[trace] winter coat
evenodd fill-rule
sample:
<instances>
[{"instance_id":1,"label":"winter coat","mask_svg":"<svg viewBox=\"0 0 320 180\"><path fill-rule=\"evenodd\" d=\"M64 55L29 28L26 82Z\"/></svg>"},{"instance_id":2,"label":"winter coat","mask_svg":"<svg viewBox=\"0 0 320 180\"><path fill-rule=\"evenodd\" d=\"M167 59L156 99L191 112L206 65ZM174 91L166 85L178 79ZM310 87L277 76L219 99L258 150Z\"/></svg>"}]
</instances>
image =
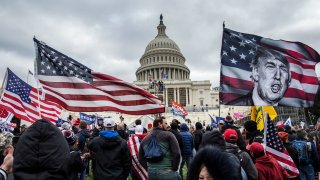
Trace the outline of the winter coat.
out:
<instances>
[{"instance_id":1,"label":"winter coat","mask_svg":"<svg viewBox=\"0 0 320 180\"><path fill-rule=\"evenodd\" d=\"M64 180L69 179L68 175L68 163L70 159L69 147L64 137L59 129L50 122L46 120L37 120L37 121L29 127L27 131L23 133L18 142L15 149L14 159L13 166L13 172L15 180L25 179L36 180L53 179L57 180L59 179Z\"/></svg>"},{"instance_id":2,"label":"winter coat","mask_svg":"<svg viewBox=\"0 0 320 180\"><path fill-rule=\"evenodd\" d=\"M193 139L192 135L188 130L187 126L184 124L183 123L180 127L180 133L182 137L183 145L182 152L181 150L183 156L184 155L192 155L193 149Z\"/></svg>"},{"instance_id":3,"label":"winter coat","mask_svg":"<svg viewBox=\"0 0 320 180\"><path fill-rule=\"evenodd\" d=\"M248 180L257 180L258 178L258 172L250 156L247 152L240 150L238 146L230 143L226 143L226 152L231 153L237 156L240 161L240 163L242 167L246 173Z\"/></svg>"},{"instance_id":4,"label":"winter coat","mask_svg":"<svg viewBox=\"0 0 320 180\"><path fill-rule=\"evenodd\" d=\"M70 158L68 171L70 179L71 180L79 180L78 173L84 172L85 166L81 158L80 153L79 151L71 151L70 154Z\"/></svg>"},{"instance_id":5,"label":"winter coat","mask_svg":"<svg viewBox=\"0 0 320 180\"><path fill-rule=\"evenodd\" d=\"M202 137L203 133L201 130L196 130L193 135L194 137L194 145L196 151L197 149L197 152L202 141Z\"/></svg>"},{"instance_id":6,"label":"winter coat","mask_svg":"<svg viewBox=\"0 0 320 180\"><path fill-rule=\"evenodd\" d=\"M89 150L95 153L96 162L95 166L94 175L94 180L115 179L119 180L123 180L127 179L130 171L131 161L130 153L128 148L127 143L124 139L122 139L116 131L100 131L100 136L95 138L90 141L88 146Z\"/></svg>"},{"instance_id":7,"label":"winter coat","mask_svg":"<svg viewBox=\"0 0 320 180\"><path fill-rule=\"evenodd\" d=\"M266 154L258 158L256 158L255 163L256 167L258 171L258 179L261 180L285 180L287 176L287 174L285 170L274 158Z\"/></svg>"},{"instance_id":8,"label":"winter coat","mask_svg":"<svg viewBox=\"0 0 320 180\"><path fill-rule=\"evenodd\" d=\"M78 137L78 148L81 153L83 153L86 143L86 141L89 137L90 139L90 134L88 129L83 129L79 131L77 135Z\"/></svg>"},{"instance_id":9,"label":"winter coat","mask_svg":"<svg viewBox=\"0 0 320 180\"><path fill-rule=\"evenodd\" d=\"M170 132L172 132L176 138L178 142L180 150L181 150L181 154L182 152L183 144L182 137L179 131L177 130L171 129Z\"/></svg>"}]
</instances>

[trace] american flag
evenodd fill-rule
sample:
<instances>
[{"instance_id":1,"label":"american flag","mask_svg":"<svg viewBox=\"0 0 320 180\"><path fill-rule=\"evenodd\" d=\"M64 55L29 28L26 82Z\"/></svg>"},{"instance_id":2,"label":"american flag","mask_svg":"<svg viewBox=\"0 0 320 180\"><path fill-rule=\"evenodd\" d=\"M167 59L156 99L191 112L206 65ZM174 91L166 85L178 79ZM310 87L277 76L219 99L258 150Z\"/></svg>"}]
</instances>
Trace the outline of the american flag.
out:
<instances>
[{"instance_id":1,"label":"american flag","mask_svg":"<svg viewBox=\"0 0 320 180\"><path fill-rule=\"evenodd\" d=\"M62 110L61 106L55 103L46 101L40 99L42 95L42 92L37 90L37 89L31 86L22 80L17 76L9 69L7 69L6 80L5 87L2 94L0 102L0 107L14 114L14 116L21 119L32 123L39 119L43 118L55 123L60 115Z\"/></svg>"},{"instance_id":2,"label":"american flag","mask_svg":"<svg viewBox=\"0 0 320 180\"><path fill-rule=\"evenodd\" d=\"M277 133L277 129L275 127L268 114L267 112L266 115L266 123L267 123L264 129L264 141L266 145L266 153L274 157L283 168L285 168L289 175L294 177L299 175L299 171L295 164L282 143Z\"/></svg>"},{"instance_id":3,"label":"american flag","mask_svg":"<svg viewBox=\"0 0 320 180\"><path fill-rule=\"evenodd\" d=\"M36 39L34 39L37 55L35 64L37 77L42 85L45 92L45 99L58 103L67 110L77 112L88 112L109 111L113 111L132 115L161 113L164 112L164 106L159 98L144 90L136 86L123 81L112 76L95 72L91 69L67 56L41 42ZM105 65L107 66L107 61Z\"/></svg>"},{"instance_id":4,"label":"american flag","mask_svg":"<svg viewBox=\"0 0 320 180\"><path fill-rule=\"evenodd\" d=\"M188 113L183 107L183 106L178 103L174 101L172 101L172 111L174 115L178 115L184 118L188 115Z\"/></svg>"},{"instance_id":5,"label":"american flag","mask_svg":"<svg viewBox=\"0 0 320 180\"><path fill-rule=\"evenodd\" d=\"M133 173L139 177L136 177L140 180L147 180L148 178L148 174L145 168L140 164L138 156L139 156L140 141L139 136L141 136L141 139L147 135L148 134L144 134L138 135L134 134L130 136L128 142L127 140L127 144L129 148L131 157L132 157L132 161L131 170L135 172Z\"/></svg>"},{"instance_id":6,"label":"american flag","mask_svg":"<svg viewBox=\"0 0 320 180\"><path fill-rule=\"evenodd\" d=\"M291 82L290 86L279 103L283 106L305 107L309 107L313 106L315 97L318 89L318 81L315 70L315 66L320 60L319 54L312 48L300 42L292 42L281 40L274 40L250 34L241 33L228 29L224 28L221 55L221 70L220 85L221 89L220 94L221 103L223 104L232 105L232 101L244 96L251 92L254 86L254 84L251 78L252 70L251 62L256 54L258 47L266 51L272 50L280 53L285 56L289 63L291 75Z\"/></svg>"}]
</instances>

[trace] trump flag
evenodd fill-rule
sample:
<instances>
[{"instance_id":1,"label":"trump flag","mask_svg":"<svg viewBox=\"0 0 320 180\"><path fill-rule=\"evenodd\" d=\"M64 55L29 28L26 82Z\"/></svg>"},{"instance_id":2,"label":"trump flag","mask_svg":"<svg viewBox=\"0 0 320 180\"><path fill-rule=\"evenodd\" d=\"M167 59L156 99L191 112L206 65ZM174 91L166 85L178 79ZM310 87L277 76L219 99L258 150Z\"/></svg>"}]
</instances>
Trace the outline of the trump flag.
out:
<instances>
[{"instance_id":1,"label":"trump flag","mask_svg":"<svg viewBox=\"0 0 320 180\"><path fill-rule=\"evenodd\" d=\"M224 28L221 53L221 60L220 99L222 104L240 106L281 106L304 107L309 107L313 106L315 97L319 86L317 76L315 70L315 66L320 60L319 54L312 48L300 42L293 42L281 40L274 40L251 34L240 33L229 29Z\"/></svg>"}]
</instances>

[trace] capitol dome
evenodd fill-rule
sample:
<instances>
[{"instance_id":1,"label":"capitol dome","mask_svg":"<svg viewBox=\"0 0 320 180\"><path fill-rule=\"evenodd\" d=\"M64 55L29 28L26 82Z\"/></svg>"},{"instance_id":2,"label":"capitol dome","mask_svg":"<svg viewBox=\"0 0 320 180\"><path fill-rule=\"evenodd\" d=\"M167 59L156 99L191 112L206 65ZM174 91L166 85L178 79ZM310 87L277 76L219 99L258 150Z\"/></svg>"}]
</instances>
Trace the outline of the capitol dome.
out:
<instances>
[{"instance_id":1,"label":"capitol dome","mask_svg":"<svg viewBox=\"0 0 320 180\"><path fill-rule=\"evenodd\" d=\"M185 64L185 58L180 51L180 49L176 43L165 34L166 27L163 22L163 17L161 14L160 19L160 23L157 27L158 33L156 37L151 41L149 43L146 47L144 53L140 59L140 66L136 72L137 81L143 82L153 80L189 80L190 72L189 68Z\"/></svg>"}]
</instances>

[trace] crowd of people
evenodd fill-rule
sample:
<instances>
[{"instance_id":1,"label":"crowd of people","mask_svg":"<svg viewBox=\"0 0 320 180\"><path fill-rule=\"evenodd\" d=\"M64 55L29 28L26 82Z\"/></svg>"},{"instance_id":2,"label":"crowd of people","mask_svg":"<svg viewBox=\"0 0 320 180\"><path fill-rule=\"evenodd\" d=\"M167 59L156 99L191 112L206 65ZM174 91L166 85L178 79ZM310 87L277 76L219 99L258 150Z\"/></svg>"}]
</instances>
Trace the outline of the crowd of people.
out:
<instances>
[{"instance_id":1,"label":"crowd of people","mask_svg":"<svg viewBox=\"0 0 320 180\"><path fill-rule=\"evenodd\" d=\"M174 180L185 179L194 180L198 179L255 180L314 179L319 170L320 136L320 123L305 130L296 126L286 126L282 124L277 125L278 135L299 170L299 177L290 176L277 160L267 153L263 144L263 133L258 131L256 121L246 121L242 129L236 126L231 116L227 116L225 121L221 121L215 126L209 125L205 127L199 122L192 124L181 123L175 119L168 123L165 117L158 117L146 128L141 125L141 120L137 118L133 132L129 131L123 120L118 125L112 117L106 117L93 128L89 130L86 122L78 120L73 122L65 122L58 127L50 122L42 119L37 121L29 127L21 126L21 132L14 134L7 132L0 132L0 180L9 179L30 179L34 180L49 179L86 180L88 173L92 173L94 180L114 179L119 180L126 180L129 176L134 180L142 180L146 179L155 180Z\"/></svg>"}]
</instances>

